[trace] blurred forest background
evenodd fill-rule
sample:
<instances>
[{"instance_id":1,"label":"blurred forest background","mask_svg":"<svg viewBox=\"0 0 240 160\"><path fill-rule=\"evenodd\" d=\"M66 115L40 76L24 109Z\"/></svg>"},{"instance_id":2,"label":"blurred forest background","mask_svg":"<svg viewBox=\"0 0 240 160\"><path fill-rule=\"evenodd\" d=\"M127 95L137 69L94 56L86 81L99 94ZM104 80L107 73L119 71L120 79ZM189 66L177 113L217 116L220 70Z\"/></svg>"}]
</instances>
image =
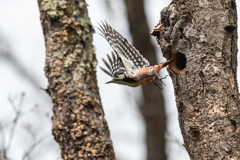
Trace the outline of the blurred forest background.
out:
<instances>
[{"instance_id":1,"label":"blurred forest background","mask_svg":"<svg viewBox=\"0 0 240 160\"><path fill-rule=\"evenodd\" d=\"M39 88L46 88L47 84L47 80L43 71L45 60L45 48L37 0L0 0L0 112L0 159L13 159L54 160L61 159L59 146L55 142L51 133L51 118L52 112L51 101L47 94ZM111 79L97 67L97 72L98 84L106 118L109 126L116 156L118 160L143 160L147 159L154 160L150 155L157 157L162 155L164 159L173 160L188 160L189 158L187 153L182 145L182 138L178 123L178 115L175 103L174 93L171 80L168 76L164 81L166 85L162 91L161 91L151 83L135 88L111 84L107 85L104 83ZM160 11L170 3L170 0L161 1L157 0L122 0L118 1L114 0L86 0L88 4L89 16L93 25L97 27L97 23L101 20L105 20L115 29L130 41L152 64L164 62L166 59L161 56L161 51L154 37L149 36L150 32L158 22L160 17ZM106 54L112 50L107 42L98 34L94 34L94 44L98 60L98 66L105 66L100 58L106 58ZM163 76L168 74L165 68L159 72ZM161 148L165 148L166 154L160 152Z\"/></svg>"}]
</instances>

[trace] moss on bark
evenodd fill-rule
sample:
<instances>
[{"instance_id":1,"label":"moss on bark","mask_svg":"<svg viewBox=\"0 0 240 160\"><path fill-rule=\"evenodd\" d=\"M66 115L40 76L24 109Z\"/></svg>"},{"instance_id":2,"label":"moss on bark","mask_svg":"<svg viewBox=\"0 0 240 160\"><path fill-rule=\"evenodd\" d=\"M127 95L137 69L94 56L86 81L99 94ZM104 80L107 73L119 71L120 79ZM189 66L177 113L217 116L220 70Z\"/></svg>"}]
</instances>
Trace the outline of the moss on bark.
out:
<instances>
[{"instance_id":1,"label":"moss on bark","mask_svg":"<svg viewBox=\"0 0 240 160\"><path fill-rule=\"evenodd\" d=\"M45 74L48 79L48 90L52 99L53 107L53 111L52 124L53 122L52 132L55 139L58 143L61 149L61 154L63 159L92 159L115 159L114 152L107 124L105 119L97 84L96 75L96 68L97 62L94 49L92 43L92 34L94 31L87 13L87 3L83 0L75 0L71 1L65 0L38 0L39 7L41 15L41 22L45 39L46 53Z\"/></svg>"}]
</instances>

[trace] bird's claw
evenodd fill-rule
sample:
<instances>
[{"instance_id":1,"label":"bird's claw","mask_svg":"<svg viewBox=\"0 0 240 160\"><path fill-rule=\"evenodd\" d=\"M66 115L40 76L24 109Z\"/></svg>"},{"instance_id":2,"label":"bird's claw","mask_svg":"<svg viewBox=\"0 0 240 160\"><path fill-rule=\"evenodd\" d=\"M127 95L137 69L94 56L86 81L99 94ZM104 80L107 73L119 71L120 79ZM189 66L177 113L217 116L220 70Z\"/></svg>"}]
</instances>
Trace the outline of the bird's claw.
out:
<instances>
[{"instance_id":1,"label":"bird's claw","mask_svg":"<svg viewBox=\"0 0 240 160\"><path fill-rule=\"evenodd\" d=\"M158 76L154 77L153 81L156 86L160 89L164 89L162 87L164 84L166 87L166 84L161 80L164 79L169 75L164 76L166 77L160 77L157 73L157 75ZM159 82L155 82L155 80L157 77L158 81Z\"/></svg>"}]
</instances>

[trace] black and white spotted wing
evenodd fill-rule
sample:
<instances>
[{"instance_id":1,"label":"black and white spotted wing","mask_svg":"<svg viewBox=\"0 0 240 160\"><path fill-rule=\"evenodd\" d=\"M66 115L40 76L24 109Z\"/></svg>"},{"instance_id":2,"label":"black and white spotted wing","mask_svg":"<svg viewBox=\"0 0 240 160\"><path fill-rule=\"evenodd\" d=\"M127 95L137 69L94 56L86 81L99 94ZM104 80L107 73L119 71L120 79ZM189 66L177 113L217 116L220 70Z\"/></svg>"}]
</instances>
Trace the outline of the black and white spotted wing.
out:
<instances>
[{"instance_id":1,"label":"black and white spotted wing","mask_svg":"<svg viewBox=\"0 0 240 160\"><path fill-rule=\"evenodd\" d=\"M120 58L123 56L127 59L131 61L136 68L140 68L144 67L149 66L149 64L148 60L144 58L134 46L133 46L123 37L106 22L102 22L102 26L101 24L99 24L100 28L98 28L101 32L103 34L99 34L102 36L108 41L110 45Z\"/></svg>"},{"instance_id":2,"label":"black and white spotted wing","mask_svg":"<svg viewBox=\"0 0 240 160\"><path fill-rule=\"evenodd\" d=\"M126 70L123 65L122 61L118 57L117 58L113 52L112 53L112 58L107 54L108 59L110 63L110 66L109 64L106 60L102 59L106 66L107 66L108 70L105 69L101 67L99 68L102 70L107 74L113 78L125 73L126 75Z\"/></svg>"}]
</instances>

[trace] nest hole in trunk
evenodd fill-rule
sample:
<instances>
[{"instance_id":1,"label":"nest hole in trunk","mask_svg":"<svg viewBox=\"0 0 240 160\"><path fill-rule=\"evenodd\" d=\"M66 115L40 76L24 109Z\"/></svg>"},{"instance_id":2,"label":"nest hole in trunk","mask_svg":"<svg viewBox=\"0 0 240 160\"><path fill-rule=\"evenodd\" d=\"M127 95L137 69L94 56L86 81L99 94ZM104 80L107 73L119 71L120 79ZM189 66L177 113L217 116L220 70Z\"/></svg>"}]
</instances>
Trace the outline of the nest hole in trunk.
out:
<instances>
[{"instance_id":1,"label":"nest hole in trunk","mask_svg":"<svg viewBox=\"0 0 240 160\"><path fill-rule=\"evenodd\" d=\"M170 59L173 59L174 57L174 61L171 63L169 65L168 69L175 74L178 75L183 71L186 69L186 65L187 61L186 57L183 53L177 52L172 54Z\"/></svg>"}]
</instances>

